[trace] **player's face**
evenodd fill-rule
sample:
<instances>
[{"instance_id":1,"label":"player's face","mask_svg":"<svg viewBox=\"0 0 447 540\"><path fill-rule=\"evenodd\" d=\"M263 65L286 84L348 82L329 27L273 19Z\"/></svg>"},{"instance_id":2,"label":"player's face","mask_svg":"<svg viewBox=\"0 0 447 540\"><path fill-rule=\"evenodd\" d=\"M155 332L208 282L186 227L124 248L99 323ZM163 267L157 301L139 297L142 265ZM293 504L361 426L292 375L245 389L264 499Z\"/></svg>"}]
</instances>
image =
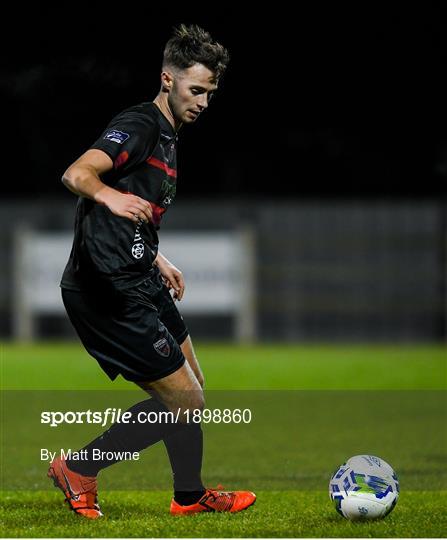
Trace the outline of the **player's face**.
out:
<instances>
[{"instance_id":1,"label":"player's face","mask_svg":"<svg viewBox=\"0 0 447 540\"><path fill-rule=\"evenodd\" d=\"M199 116L208 106L213 94L217 88L217 82L213 72L201 64L195 64L189 68L179 71L172 75L172 82L169 93L168 102L171 111L176 123L192 123L196 121Z\"/></svg>"}]
</instances>

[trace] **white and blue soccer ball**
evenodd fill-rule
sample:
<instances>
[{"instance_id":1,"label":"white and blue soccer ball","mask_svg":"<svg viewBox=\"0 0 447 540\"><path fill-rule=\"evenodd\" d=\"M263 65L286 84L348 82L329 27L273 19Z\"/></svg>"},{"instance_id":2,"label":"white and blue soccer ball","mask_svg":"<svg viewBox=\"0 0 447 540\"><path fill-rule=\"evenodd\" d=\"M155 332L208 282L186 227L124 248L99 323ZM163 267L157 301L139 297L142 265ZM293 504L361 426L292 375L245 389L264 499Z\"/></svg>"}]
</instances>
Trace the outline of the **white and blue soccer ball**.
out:
<instances>
[{"instance_id":1,"label":"white and blue soccer ball","mask_svg":"<svg viewBox=\"0 0 447 540\"><path fill-rule=\"evenodd\" d=\"M351 520L363 520L383 518L391 512L396 505L399 494L399 484L397 476L391 466L379 457L368 455L358 455L350 458L336 470L329 482L329 496L334 503L337 511L345 518Z\"/></svg>"}]
</instances>

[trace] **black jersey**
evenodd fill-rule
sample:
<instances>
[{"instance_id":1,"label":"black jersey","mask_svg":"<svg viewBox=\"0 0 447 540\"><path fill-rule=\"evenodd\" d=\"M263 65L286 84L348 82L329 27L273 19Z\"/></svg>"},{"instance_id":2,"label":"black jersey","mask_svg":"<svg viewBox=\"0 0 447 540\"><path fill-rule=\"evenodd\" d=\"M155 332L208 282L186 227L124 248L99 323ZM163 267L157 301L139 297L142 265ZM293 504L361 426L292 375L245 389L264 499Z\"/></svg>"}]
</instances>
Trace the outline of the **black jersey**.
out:
<instances>
[{"instance_id":1,"label":"black jersey","mask_svg":"<svg viewBox=\"0 0 447 540\"><path fill-rule=\"evenodd\" d=\"M151 203L153 215L152 223L137 224L126 218L116 216L106 207L86 198L80 197L77 206L73 247L61 281L61 287L76 290L94 287L100 284L110 285L119 290L142 282L151 274L153 262L158 252L158 231L162 216L172 202L176 191L176 134L172 126L154 103L148 102L127 109L114 118L91 148L102 150L110 156L114 164L114 168L101 178L104 183L120 191L137 195Z\"/></svg>"}]
</instances>

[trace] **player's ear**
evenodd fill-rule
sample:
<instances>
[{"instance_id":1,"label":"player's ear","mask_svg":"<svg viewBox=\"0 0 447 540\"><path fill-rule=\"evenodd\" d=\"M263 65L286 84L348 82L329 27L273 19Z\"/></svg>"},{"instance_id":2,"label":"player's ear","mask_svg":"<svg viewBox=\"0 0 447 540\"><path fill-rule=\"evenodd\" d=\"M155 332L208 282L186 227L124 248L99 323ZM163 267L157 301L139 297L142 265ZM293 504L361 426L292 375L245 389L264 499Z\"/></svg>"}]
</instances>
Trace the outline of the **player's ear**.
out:
<instances>
[{"instance_id":1,"label":"player's ear","mask_svg":"<svg viewBox=\"0 0 447 540\"><path fill-rule=\"evenodd\" d=\"M162 71L161 76L162 89L164 92L168 92L171 90L173 83L173 76L171 72L167 71Z\"/></svg>"}]
</instances>

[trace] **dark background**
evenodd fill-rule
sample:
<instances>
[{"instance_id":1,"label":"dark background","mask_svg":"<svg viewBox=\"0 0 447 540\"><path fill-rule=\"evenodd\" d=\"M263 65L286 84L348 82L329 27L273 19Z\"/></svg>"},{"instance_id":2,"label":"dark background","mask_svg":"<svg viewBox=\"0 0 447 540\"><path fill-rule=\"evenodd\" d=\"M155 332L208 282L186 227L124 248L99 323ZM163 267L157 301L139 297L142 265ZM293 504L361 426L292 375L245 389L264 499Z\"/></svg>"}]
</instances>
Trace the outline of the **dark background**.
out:
<instances>
[{"instance_id":1,"label":"dark background","mask_svg":"<svg viewBox=\"0 0 447 540\"><path fill-rule=\"evenodd\" d=\"M70 4L63 8L25 8L4 20L1 90L3 107L2 190L7 196L52 197L69 196L58 180L67 166L92 144L112 117L124 108L156 97L162 51L173 25L183 22L201 24L229 49L233 59L214 102L196 125L181 131L179 154L179 196L186 198L200 196L295 198L444 198L446 194L447 154L447 96L446 71L447 43L447 4L362 3L361 7L345 3L286 6L275 2L262 9L241 4L239 9L227 4L205 4L199 10L195 4L179 9L172 3L156 5L110 4L86 7Z\"/></svg>"}]
</instances>

